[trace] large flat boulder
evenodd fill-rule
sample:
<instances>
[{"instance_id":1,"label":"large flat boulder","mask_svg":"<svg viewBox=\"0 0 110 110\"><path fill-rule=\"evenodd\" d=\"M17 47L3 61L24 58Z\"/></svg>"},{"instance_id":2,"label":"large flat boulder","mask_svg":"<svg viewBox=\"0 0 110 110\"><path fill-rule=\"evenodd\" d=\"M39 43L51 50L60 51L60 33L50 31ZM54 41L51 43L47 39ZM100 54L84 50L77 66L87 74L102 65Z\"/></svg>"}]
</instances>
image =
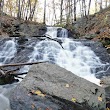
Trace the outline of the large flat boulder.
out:
<instances>
[{"instance_id":1,"label":"large flat boulder","mask_svg":"<svg viewBox=\"0 0 110 110\"><path fill-rule=\"evenodd\" d=\"M50 110L105 110L105 93L104 89L84 79L79 77L68 71L54 64L42 63L43 64L33 65L26 77L15 89L10 97L11 106L12 110L31 110L38 108L36 109L46 110L47 108ZM44 95L39 95L39 91L43 94ZM34 95L32 91L36 92L35 93Z\"/></svg>"}]
</instances>

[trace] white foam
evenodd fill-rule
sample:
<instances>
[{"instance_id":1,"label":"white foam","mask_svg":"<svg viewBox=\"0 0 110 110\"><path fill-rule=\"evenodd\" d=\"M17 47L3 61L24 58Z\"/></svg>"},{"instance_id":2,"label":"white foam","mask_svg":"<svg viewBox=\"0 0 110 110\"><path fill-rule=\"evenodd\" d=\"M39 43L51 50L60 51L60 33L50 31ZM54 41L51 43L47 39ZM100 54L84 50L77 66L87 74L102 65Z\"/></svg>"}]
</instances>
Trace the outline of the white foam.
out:
<instances>
[{"instance_id":1,"label":"white foam","mask_svg":"<svg viewBox=\"0 0 110 110\"><path fill-rule=\"evenodd\" d=\"M57 38L58 30L59 29L60 29L59 36L59 37L63 38L67 38L68 36L68 31L66 29L59 27L47 27L47 30L46 35L48 35L52 38Z\"/></svg>"}]
</instances>

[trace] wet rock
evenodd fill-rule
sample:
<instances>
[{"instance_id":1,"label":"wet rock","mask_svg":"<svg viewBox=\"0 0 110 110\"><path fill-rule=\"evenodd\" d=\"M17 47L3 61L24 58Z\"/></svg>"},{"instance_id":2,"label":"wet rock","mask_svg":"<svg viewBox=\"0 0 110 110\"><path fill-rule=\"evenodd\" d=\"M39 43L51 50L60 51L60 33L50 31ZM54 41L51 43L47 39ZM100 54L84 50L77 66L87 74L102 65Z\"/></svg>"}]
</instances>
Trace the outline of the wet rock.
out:
<instances>
[{"instance_id":1,"label":"wet rock","mask_svg":"<svg viewBox=\"0 0 110 110\"><path fill-rule=\"evenodd\" d=\"M49 108L53 110L97 110L104 110L105 108L105 94L104 89L82 78L81 78L66 70L53 64L43 63L41 64L40 64L32 66L32 67L25 79L17 86L13 92L10 97L11 109L14 110L20 110L20 109L24 110L28 110L35 109L35 110L40 108L44 110L48 108L49 110ZM33 90L35 91L40 90L44 95L44 97L37 94L34 94L34 95L30 92ZM102 99L98 101L98 97Z\"/></svg>"},{"instance_id":2,"label":"wet rock","mask_svg":"<svg viewBox=\"0 0 110 110\"><path fill-rule=\"evenodd\" d=\"M72 32L64 28L58 28L57 31L57 37L64 37L62 38L67 37L68 37L71 38L69 37L73 38Z\"/></svg>"},{"instance_id":3,"label":"wet rock","mask_svg":"<svg viewBox=\"0 0 110 110\"><path fill-rule=\"evenodd\" d=\"M106 77L105 77L101 79L102 86L105 88L106 101L106 108L109 108L110 110L110 76Z\"/></svg>"},{"instance_id":4,"label":"wet rock","mask_svg":"<svg viewBox=\"0 0 110 110\"><path fill-rule=\"evenodd\" d=\"M103 64L106 64L107 62L110 63L110 56L107 52L106 48L103 47L102 43L101 43L97 41L93 41L84 39L77 39L73 40L76 41L80 42L84 45L90 47L90 49L94 51L94 52L100 59Z\"/></svg>"},{"instance_id":5,"label":"wet rock","mask_svg":"<svg viewBox=\"0 0 110 110\"><path fill-rule=\"evenodd\" d=\"M107 51L110 55L110 48L107 48Z\"/></svg>"},{"instance_id":6,"label":"wet rock","mask_svg":"<svg viewBox=\"0 0 110 110\"><path fill-rule=\"evenodd\" d=\"M44 35L46 33L47 29L46 27L41 27L43 28L39 28L39 35Z\"/></svg>"},{"instance_id":7,"label":"wet rock","mask_svg":"<svg viewBox=\"0 0 110 110\"><path fill-rule=\"evenodd\" d=\"M8 75L7 77L1 78L0 79L0 85L11 84L15 82L19 82L17 81L19 80L14 78L16 77Z\"/></svg>"},{"instance_id":8,"label":"wet rock","mask_svg":"<svg viewBox=\"0 0 110 110\"><path fill-rule=\"evenodd\" d=\"M20 46L21 45L25 44L26 40L27 42L28 40L29 39L24 36L20 36L17 42Z\"/></svg>"},{"instance_id":9,"label":"wet rock","mask_svg":"<svg viewBox=\"0 0 110 110\"><path fill-rule=\"evenodd\" d=\"M61 34L62 28L58 28L57 31L57 37L61 37L62 35Z\"/></svg>"},{"instance_id":10,"label":"wet rock","mask_svg":"<svg viewBox=\"0 0 110 110\"><path fill-rule=\"evenodd\" d=\"M105 77L101 78L101 84L105 87L110 86L110 76L103 76Z\"/></svg>"},{"instance_id":11,"label":"wet rock","mask_svg":"<svg viewBox=\"0 0 110 110\"><path fill-rule=\"evenodd\" d=\"M78 39L79 36L73 31L72 31L68 29L68 36L69 38Z\"/></svg>"}]
</instances>

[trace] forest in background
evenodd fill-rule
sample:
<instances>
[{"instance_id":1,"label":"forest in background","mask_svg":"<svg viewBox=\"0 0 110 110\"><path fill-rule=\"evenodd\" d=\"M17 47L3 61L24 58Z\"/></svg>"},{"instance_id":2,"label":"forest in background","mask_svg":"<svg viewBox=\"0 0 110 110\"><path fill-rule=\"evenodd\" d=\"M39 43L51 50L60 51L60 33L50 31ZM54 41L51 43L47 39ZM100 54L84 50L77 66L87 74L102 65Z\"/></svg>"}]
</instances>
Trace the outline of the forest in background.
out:
<instances>
[{"instance_id":1,"label":"forest in background","mask_svg":"<svg viewBox=\"0 0 110 110\"><path fill-rule=\"evenodd\" d=\"M41 22L45 24L55 25L55 24L59 25L66 24L71 24L79 18L86 16L87 17L91 14L96 13L101 10L109 6L110 4L110 0L76 0L42 0L44 1L36 0L0 0L0 11L5 13L11 16L16 17L19 19L27 20L30 21ZM2 17L2 12L1 15Z\"/></svg>"}]
</instances>

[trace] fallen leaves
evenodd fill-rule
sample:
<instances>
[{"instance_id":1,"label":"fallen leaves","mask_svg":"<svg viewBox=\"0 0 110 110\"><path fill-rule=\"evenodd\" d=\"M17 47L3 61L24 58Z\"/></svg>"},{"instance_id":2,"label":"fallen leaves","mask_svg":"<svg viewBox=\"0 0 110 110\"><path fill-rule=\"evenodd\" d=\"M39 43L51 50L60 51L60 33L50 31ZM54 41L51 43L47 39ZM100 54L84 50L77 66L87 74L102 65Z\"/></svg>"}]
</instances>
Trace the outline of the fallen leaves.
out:
<instances>
[{"instance_id":1,"label":"fallen leaves","mask_svg":"<svg viewBox=\"0 0 110 110\"><path fill-rule=\"evenodd\" d=\"M98 97L98 101L101 101L102 103L102 97Z\"/></svg>"},{"instance_id":2,"label":"fallen leaves","mask_svg":"<svg viewBox=\"0 0 110 110\"><path fill-rule=\"evenodd\" d=\"M71 101L75 103L76 102L76 98L72 98Z\"/></svg>"},{"instance_id":3,"label":"fallen leaves","mask_svg":"<svg viewBox=\"0 0 110 110\"><path fill-rule=\"evenodd\" d=\"M32 90L31 93L35 95L42 96L40 97L45 97L47 95L43 94L40 90Z\"/></svg>"},{"instance_id":4,"label":"fallen leaves","mask_svg":"<svg viewBox=\"0 0 110 110\"><path fill-rule=\"evenodd\" d=\"M110 110L110 108L107 107L106 110Z\"/></svg>"}]
</instances>

